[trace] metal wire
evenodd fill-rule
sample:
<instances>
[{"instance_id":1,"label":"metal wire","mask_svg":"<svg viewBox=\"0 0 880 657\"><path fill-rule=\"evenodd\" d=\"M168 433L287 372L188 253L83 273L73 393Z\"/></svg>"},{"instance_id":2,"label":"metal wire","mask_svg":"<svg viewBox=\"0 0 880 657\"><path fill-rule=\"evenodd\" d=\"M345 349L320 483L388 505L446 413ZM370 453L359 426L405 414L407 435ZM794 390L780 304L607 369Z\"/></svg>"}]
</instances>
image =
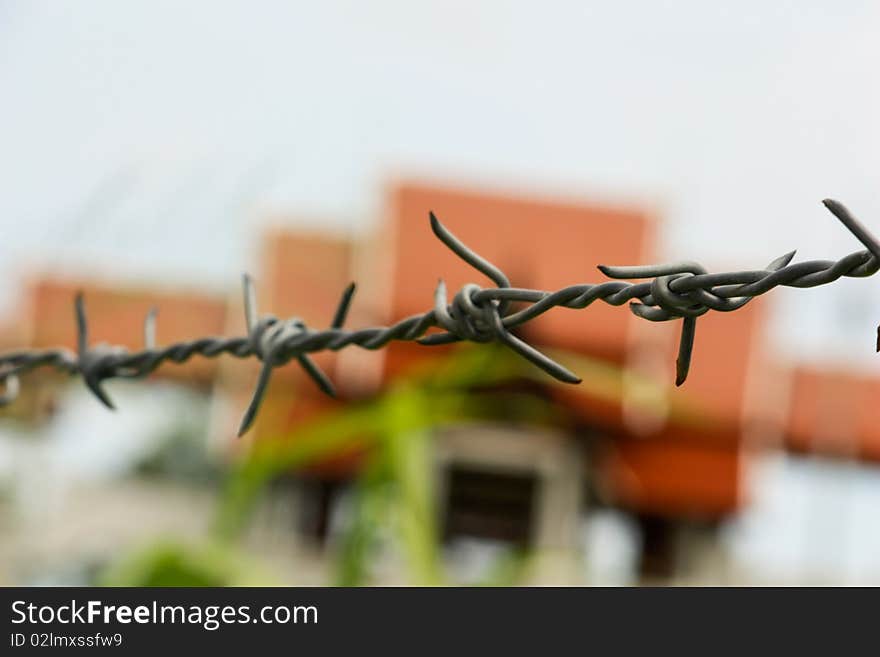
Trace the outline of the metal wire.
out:
<instances>
[{"instance_id":1,"label":"metal wire","mask_svg":"<svg viewBox=\"0 0 880 657\"><path fill-rule=\"evenodd\" d=\"M238 435L247 432L255 418L274 369L295 359L325 394L336 395L332 383L308 356L323 350L337 351L352 344L373 351L393 340L435 345L464 341L483 343L499 341L558 380L578 384L581 378L510 332L555 307L582 309L599 300L616 307L628 302L633 314L650 321L683 320L676 366L676 385L682 385L688 376L698 317L710 311L731 312L778 286L806 288L830 283L841 277L868 277L880 270L880 242L841 204L830 199L822 202L866 248L835 261L815 260L792 264L794 250L772 261L764 269L711 273L695 262L629 267L598 266L601 272L613 280L597 284L576 284L553 292L512 287L504 272L468 248L430 213L430 225L437 238L461 259L495 283L494 289L472 284L464 285L449 303L443 279L437 283L432 310L406 318L390 326L348 330L343 328L355 291L353 283L343 292L329 329L312 330L299 318L280 319L272 315L258 316L253 280L245 273L243 283L247 335L238 337L205 337L159 348L155 343L156 310L151 310L144 322L144 349L133 352L122 346L89 345L87 316L82 293L74 301L78 339L76 353L62 348L46 350L24 350L0 355L0 383L4 384L0 404L12 402L19 392L19 375L42 366L81 376L86 386L108 408L114 407L102 384L112 378L137 378L146 376L168 360L179 364L197 356L213 358L225 353L238 358L256 357L262 364L251 400L242 419ZM620 279L652 279L636 283ZM439 333L426 334L432 328L443 329ZM513 303L526 306L511 311ZM880 352L880 327L877 348Z\"/></svg>"}]
</instances>

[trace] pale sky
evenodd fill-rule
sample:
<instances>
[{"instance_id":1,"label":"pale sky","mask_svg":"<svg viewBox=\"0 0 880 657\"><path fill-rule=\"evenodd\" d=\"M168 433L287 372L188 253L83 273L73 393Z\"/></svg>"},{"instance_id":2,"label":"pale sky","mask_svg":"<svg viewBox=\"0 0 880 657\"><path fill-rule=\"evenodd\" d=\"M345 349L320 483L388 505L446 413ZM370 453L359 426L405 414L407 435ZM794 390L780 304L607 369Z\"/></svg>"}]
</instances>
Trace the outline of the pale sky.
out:
<instances>
[{"instance_id":1,"label":"pale sky","mask_svg":"<svg viewBox=\"0 0 880 657\"><path fill-rule=\"evenodd\" d=\"M663 259L699 259L708 265L758 267L794 247L802 258L837 258L860 247L818 204L826 196L839 198L880 233L880 75L880 3L870 2L705 2L422 2L391 0L372 2L0 2L0 310L10 307L23 271L57 266L230 290L250 261L263 211L272 207L340 229L363 230L377 219L384 179L398 171L540 194L641 201L659 209L666 224L661 238ZM875 325L880 319L880 283L853 281L818 291L780 293L775 333L782 346L808 359L830 354L878 370L869 353Z\"/></svg>"}]
</instances>

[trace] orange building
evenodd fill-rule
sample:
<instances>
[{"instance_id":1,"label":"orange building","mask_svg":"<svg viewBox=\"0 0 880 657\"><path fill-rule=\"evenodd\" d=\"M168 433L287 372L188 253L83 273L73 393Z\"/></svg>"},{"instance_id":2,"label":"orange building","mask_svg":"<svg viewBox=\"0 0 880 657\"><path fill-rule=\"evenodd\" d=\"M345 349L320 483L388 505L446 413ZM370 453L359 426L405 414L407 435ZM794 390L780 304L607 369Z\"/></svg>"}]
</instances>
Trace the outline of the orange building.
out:
<instances>
[{"instance_id":1,"label":"orange building","mask_svg":"<svg viewBox=\"0 0 880 657\"><path fill-rule=\"evenodd\" d=\"M190 340L209 335L222 335L226 317L225 299L195 292L119 286L111 283L40 276L32 279L28 284L21 308L17 310L14 328L9 329L9 349L14 350L22 348L47 349L62 347L75 351L77 342L74 300L78 292L83 292L87 313L90 344L122 345L133 351L143 348L144 320L152 307L159 309L155 336L159 345ZM39 422L51 416L56 406L58 391L57 383L68 380L48 370L39 369L25 376L37 378L40 383L22 385L20 395L13 404L0 408L0 414L26 421ZM218 370L218 359L195 358L183 364L160 367L152 376L170 379L205 389L211 385Z\"/></svg>"},{"instance_id":2,"label":"orange building","mask_svg":"<svg viewBox=\"0 0 880 657\"><path fill-rule=\"evenodd\" d=\"M672 385L679 322L650 323L636 317L626 309L598 302L584 310L554 309L516 332L541 349L560 351L559 358L587 377L582 385L563 385L546 378L546 393L583 428L568 438L577 444L585 434L592 437L581 467L604 503L628 509L644 520L647 536L683 517L714 521L734 512L743 501L744 437L747 429L779 422L778 390L766 389L768 362L761 341L764 314L761 299L735 313L710 313L698 320L694 361L688 382L679 389ZM263 310L281 316L300 316L317 329L327 325L341 291L351 279L364 283L354 305L351 326L385 325L430 309L437 280L443 278L451 295L469 281L485 286L493 284L454 255L430 232L429 210L470 247L500 267L515 286L551 290L577 283L597 283L606 280L596 265L656 262L657 219L641 208L535 199L405 182L390 189L386 214L371 243L355 245L341 239L275 230L266 235L258 289ZM442 357L449 349L394 341L378 352L365 352L353 347L340 354L320 354L320 363L344 390L365 391L351 381L376 380L375 390L417 366ZM309 416L333 411L339 402L327 399L291 365L278 371L257 423L256 438L285 434ZM343 455L311 471L320 478L347 477L358 465L357 455ZM450 480L495 491L507 484L453 469ZM470 445L476 440L497 440L477 434L449 439L448 445ZM454 511L452 517L469 517L479 511L479 500L470 499L471 508ZM243 408L251 388L241 387L240 404ZM450 489L450 499L463 500L468 496ZM233 377L249 383L256 372ZM582 358L586 371L579 371L576 360ZM467 452L468 465L473 469L473 454ZM590 379L593 368L605 373ZM487 461L487 473L498 470Z\"/></svg>"},{"instance_id":3,"label":"orange building","mask_svg":"<svg viewBox=\"0 0 880 657\"><path fill-rule=\"evenodd\" d=\"M537 393L555 403L574 423L537 437L527 449L520 440L507 459L527 471L543 448L570 492L578 487L578 475L569 468L573 458L599 502L627 510L643 522L647 551L663 551L663 534L671 524L686 518L714 522L731 514L744 502L743 474L754 445L750 436L782 435L788 449L880 460L880 432L872 418L872 399L880 390L877 378L800 367L792 373L782 372L763 345L766 300L757 299L736 313L709 313L698 319L693 363L688 381L679 389L672 385L679 321L652 323L635 317L628 309L597 302L584 311L556 308L515 331L530 343L549 352L586 379L581 385L563 385L546 378ZM387 325L430 309L437 280L443 277L451 297L464 283L493 284L450 252L430 231L429 210L465 243L507 273L513 286L552 290L572 284L603 282L597 264L623 265L656 262L657 218L643 208L547 200L408 182L389 189L387 209L372 242L354 242L343 237L276 229L265 232L256 283L260 312L285 317L297 316L316 329L328 327L343 289L353 280L360 285L347 326ZM92 343L120 344L138 350L144 317L153 305L159 308L157 339L160 345L210 335L245 335L240 293L227 300L190 292L123 289L111 285L40 278L31 283L14 346L75 348L72 300L79 289L85 291ZM376 352L351 347L338 353L317 353L314 360L334 381L341 396L336 400L324 396L294 363L276 370L253 430L256 439L284 437L306 420L338 409L349 400L376 393L396 378L449 352L449 348L394 341ZM498 479L493 459L510 441L493 429L465 430L444 437L443 454L453 472L450 486L461 484L471 492L449 490L449 498L473 507L451 511L456 526L487 527L473 515L483 493L508 486L524 510L539 486L522 478ZM237 411L245 408L260 364L253 360L195 358L182 365L162 366L157 374L205 387L218 376ZM345 452L311 469L308 474L323 487L356 474L362 454ZM576 516L576 496L560 490L554 499ZM510 518L511 535L522 536L534 523ZM469 465L463 471L456 463L456 451ZM485 460L487 473L474 473ZM326 513L327 487L321 493ZM481 440L492 449L473 446Z\"/></svg>"},{"instance_id":4,"label":"orange building","mask_svg":"<svg viewBox=\"0 0 880 657\"><path fill-rule=\"evenodd\" d=\"M433 210L449 229L508 274L514 286L552 290L569 284L605 281L596 265L655 262L656 219L641 208L535 199L410 183L390 189L388 208L372 249L362 249L345 238L275 229L265 234L256 283L261 312L303 318L311 327L327 327L343 288L352 280L363 281L349 325L386 324L429 309L438 277L445 279L451 294L468 281L491 284L446 249L431 233L427 213ZM598 392L595 385L549 386L552 395L585 425L600 428L605 437L594 457L608 498L640 512L716 516L735 510L741 498L742 434L747 421L762 417L759 408L749 405L750 383L759 367L761 310L758 302L734 314L708 314L699 320L691 379L679 390L670 385L678 322L651 324L637 318L625 309L598 302L585 310L554 309L518 331L533 344L600 360L614 366L620 384ZM245 333L239 302L229 314L223 301L193 293L123 290L106 285L61 282L46 278L30 285L27 343L34 347L75 346L71 301L77 289L85 290L92 340L136 348L144 317L152 305L159 306L158 337L159 344L202 336ZM362 381L389 380L425 359L440 357L447 349L398 342L369 355L354 347L341 353L317 353L315 360L337 383L343 399L371 390ZM255 429L256 436L282 435L310 416L334 410L340 404L319 392L294 363L276 371ZM223 367L223 383L243 409L257 371L256 361L193 359L184 365L160 368L159 375L206 383ZM662 418L636 431L631 421L634 402L625 382L624 368L641 370L661 396ZM325 474L347 475L357 462L346 458L327 467Z\"/></svg>"},{"instance_id":5,"label":"orange building","mask_svg":"<svg viewBox=\"0 0 880 657\"><path fill-rule=\"evenodd\" d=\"M83 292L87 313L90 344L123 345L134 351L143 348L143 321L152 307L158 308L156 338L159 345L189 340L211 335L222 335L226 319L226 303L221 297L212 297L203 293L118 286L107 282L63 280L43 276L32 281L28 287L22 324L26 345L39 349L61 346L76 350L76 326L73 301L78 292ZM216 372L218 360L198 358L179 365L160 368L155 375L204 385L212 380Z\"/></svg>"},{"instance_id":6,"label":"orange building","mask_svg":"<svg viewBox=\"0 0 880 657\"><path fill-rule=\"evenodd\" d=\"M880 377L851 372L827 370L802 366L795 369L792 376L790 403L785 425L785 446L794 451L818 453L853 459L880 461L880 424L876 421L876 401L880 396Z\"/></svg>"},{"instance_id":7,"label":"orange building","mask_svg":"<svg viewBox=\"0 0 880 657\"><path fill-rule=\"evenodd\" d=\"M342 293L348 284L357 278L354 274L355 244L343 237L299 231L293 232L276 227L266 231L261 239L260 266L254 281L259 313L284 318L299 317L310 327L318 330L329 326ZM348 353L324 351L313 355L312 359L333 381L339 395L335 400L319 390L295 361L275 369L251 432L256 439L273 439L286 435L310 419L338 409L350 399L357 363ZM222 385L237 410L242 411L249 402L260 365L255 359L227 360L222 365ZM341 454L311 468L309 472L318 476L334 479L350 477L357 467L360 454ZM224 333L244 335L246 331L241 296L235 295ZM360 298L356 296L356 302L349 315L348 325L364 325L368 317ZM225 428L224 440L234 438L237 426L229 423Z\"/></svg>"},{"instance_id":8,"label":"orange building","mask_svg":"<svg viewBox=\"0 0 880 657\"><path fill-rule=\"evenodd\" d=\"M596 394L591 385L553 387L557 398L588 424L600 426L611 440L604 442L599 456L600 474L614 500L639 511L676 516L686 514L715 517L733 511L740 502L741 441L745 420L764 417L761 407L749 408L748 385L766 361L759 356L762 313L758 302L736 313L708 315L699 319L693 366L688 382L677 390L670 385L675 357L675 339L680 323L652 324L635 317L628 310L597 303L582 311L555 309L521 330L530 342L598 358L620 366L638 367L645 354L654 354L650 374L663 390L666 405L681 409L646 432L634 432L627 422L627 394L623 387L615 394ZM393 321L426 308L439 275L446 279L450 294L467 281L491 284L452 254L430 232L426 216L431 209L460 239L508 273L514 286L552 290L575 283L593 283L607 280L596 270L596 264L637 264L655 261L656 220L643 209L537 200L407 183L392 190L387 233L391 238L391 301L386 320ZM409 344L393 344L385 351L389 377L415 359L428 357L423 348Z\"/></svg>"},{"instance_id":9,"label":"orange building","mask_svg":"<svg viewBox=\"0 0 880 657\"><path fill-rule=\"evenodd\" d=\"M577 283L599 281L598 264L632 264L654 259L655 221L642 209L592 204L563 203L414 184L403 184L391 190L387 221L382 231L390 264L388 320L395 320L429 309L439 276L445 280L450 296L467 282L493 285L453 254L433 236L428 223L428 211L433 211L446 227L508 275L514 286L551 290ZM624 362L636 322L631 313L597 302L586 313L563 309L545 314L527 325L528 338L535 343L570 349L620 363ZM395 371L395 350L390 351L389 371Z\"/></svg>"}]
</instances>

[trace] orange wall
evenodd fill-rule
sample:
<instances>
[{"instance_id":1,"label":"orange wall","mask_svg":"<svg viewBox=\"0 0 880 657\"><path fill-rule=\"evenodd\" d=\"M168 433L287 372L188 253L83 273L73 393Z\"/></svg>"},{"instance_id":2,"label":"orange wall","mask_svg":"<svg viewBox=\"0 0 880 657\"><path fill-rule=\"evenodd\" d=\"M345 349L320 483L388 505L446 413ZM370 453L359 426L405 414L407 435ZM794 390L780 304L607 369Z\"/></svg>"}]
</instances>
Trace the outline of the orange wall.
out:
<instances>
[{"instance_id":1,"label":"orange wall","mask_svg":"<svg viewBox=\"0 0 880 657\"><path fill-rule=\"evenodd\" d=\"M272 315L282 320L299 317L311 328L319 330L329 327L339 298L344 288L351 280L351 262L352 244L347 240L326 235L275 228L266 231L261 238L260 269L253 274L259 315ZM252 430L253 435L261 438L285 436L298 424L336 407L340 403L329 398L306 376L297 362L292 362L273 371L271 382ZM224 363L222 382L237 409L243 412L249 402L260 367L259 361L252 358L245 360L229 360ZM232 300L233 307L225 333L242 335L246 332L242 297L237 293ZM338 383L338 354L328 351L315 354L312 358L334 383ZM234 424L221 430L231 436L236 434L238 417L234 417Z\"/></svg>"},{"instance_id":2,"label":"orange wall","mask_svg":"<svg viewBox=\"0 0 880 657\"><path fill-rule=\"evenodd\" d=\"M724 515L735 510L741 502L741 472L743 453L722 439L715 443L708 440L695 442L680 440L673 436L668 439L661 438L649 440L625 437L607 443L599 459L600 484L612 501L631 508L663 515L708 518Z\"/></svg>"},{"instance_id":3,"label":"orange wall","mask_svg":"<svg viewBox=\"0 0 880 657\"><path fill-rule=\"evenodd\" d=\"M797 451L817 452L826 454L880 460L880 424L877 420L877 406L880 399L880 377L861 374L801 367L793 373L790 405L786 428L786 440L789 447Z\"/></svg>"},{"instance_id":4,"label":"orange wall","mask_svg":"<svg viewBox=\"0 0 880 657\"><path fill-rule=\"evenodd\" d=\"M679 321L663 326L635 318L625 308L598 304L583 312L555 309L527 328L527 337L536 343L572 349L624 364L634 325L664 353L670 397L698 408L705 423L700 427L666 424L651 436L636 438L626 433L620 399L584 400L582 393L559 397L605 425L614 439L606 443L597 465L612 495L619 503L643 510L674 515L717 515L729 512L740 503L741 429L749 384L755 367L763 367L761 340L765 316L762 299L734 313L711 313L699 318L693 364L688 382L678 390L671 386ZM429 209L470 246L503 268L516 285L552 289L573 283L605 280L594 266L600 263L638 264L652 261L653 222L641 211L544 202L406 183L391 190L389 222L375 248L366 252L377 271L388 264L389 290L357 297L355 308L388 302L383 323L429 309L438 276L445 278L451 295L465 282L492 284L458 260L430 233ZM298 314L317 329L328 325L340 292L352 277L353 247L344 240L275 230L267 235L258 287L262 310L284 317ZM274 434L335 407L296 375L296 366L287 367L270 393L257 430L262 435ZM444 350L394 342L381 352L391 374L429 355L442 356ZM334 354L321 354L321 362L336 379ZM358 461L342 458L340 474ZM282 379L297 376L296 386L288 388ZM322 470L335 471L329 462Z\"/></svg>"},{"instance_id":5,"label":"orange wall","mask_svg":"<svg viewBox=\"0 0 880 657\"><path fill-rule=\"evenodd\" d=\"M309 327L318 330L329 328L339 300L344 289L353 279L352 265L353 245L349 240L321 234L288 231L276 229L266 233L262 243L262 268L256 283L261 314L271 314L283 319L298 317L304 320ZM339 356L332 352L322 352L312 356L313 360L335 380L334 373ZM299 366L293 364L276 370L279 378L291 378L304 381L309 394L314 384L303 379ZM355 305L361 300L355 295Z\"/></svg>"},{"instance_id":6,"label":"orange wall","mask_svg":"<svg viewBox=\"0 0 880 657\"><path fill-rule=\"evenodd\" d=\"M591 399L584 389L560 390L559 399L596 424L605 426L614 434L597 465L612 494L621 503L638 509L673 515L720 515L734 510L740 501L741 429L752 368L762 366L761 339L765 316L760 300L734 313L709 313L698 320L693 363L688 381L680 389L671 387L680 321L672 325L642 324L635 342L629 338L635 324L645 321L632 316L626 307L612 307L599 303L581 312L556 308L522 331L531 341L578 351L624 364L634 343L665 352L670 397L699 409L701 417L709 420L701 430L666 423L653 435L636 438L629 436L623 420L622 399ZM605 278L595 268L597 264L639 264L656 261L653 251L654 224L644 212L588 205L578 206L408 184L391 191L391 221L396 239L391 253L393 284L391 314L395 319L428 309L438 276L445 278L451 296L463 283L491 284L452 255L431 233L428 218L429 210L469 246L502 268L515 286L555 289L569 284L601 282ZM394 345L386 354L393 372L420 355L418 346Z\"/></svg>"},{"instance_id":7,"label":"orange wall","mask_svg":"<svg viewBox=\"0 0 880 657\"><path fill-rule=\"evenodd\" d=\"M766 315L763 299L756 299L737 311L725 313L711 311L698 319L691 368L687 381L672 393L695 404L725 420L738 423L743 420L749 384L766 382L761 371L767 366L762 340L766 325ZM676 357L677 343L671 345L667 359L672 368ZM680 329L681 321L676 321L676 340ZM753 374L754 381L749 380Z\"/></svg>"},{"instance_id":8,"label":"orange wall","mask_svg":"<svg viewBox=\"0 0 880 657\"><path fill-rule=\"evenodd\" d=\"M506 272L513 286L552 290L572 284L601 282L604 278L596 268L598 264L634 264L652 257L654 224L644 211L589 204L579 205L449 189L417 184L402 184L391 191L389 235L394 237L389 248L393 281L390 316L395 319L431 309L433 294L439 277L445 280L450 297L465 283L473 282L486 287L494 284L458 259L431 232L428 215L432 209L440 220L465 243ZM547 314L522 329L533 342L579 350L621 360L633 319L625 309L611 307L598 301L588 312L560 309Z\"/></svg>"},{"instance_id":9,"label":"orange wall","mask_svg":"<svg viewBox=\"0 0 880 657\"><path fill-rule=\"evenodd\" d=\"M156 306L158 310L156 336L159 345L223 334L226 312L224 300L202 294L181 292L160 292L144 289L128 289L107 283L62 281L44 278L30 284L28 302L31 320L31 345L36 348L50 348L60 346L76 349L76 326L74 312L74 299L77 292L83 290L89 324L90 344L106 343L126 346L134 352L143 348L143 322L150 308ZM157 371L162 376L204 380L213 376L216 370L217 360L199 357L182 364L166 364Z\"/></svg>"}]
</instances>

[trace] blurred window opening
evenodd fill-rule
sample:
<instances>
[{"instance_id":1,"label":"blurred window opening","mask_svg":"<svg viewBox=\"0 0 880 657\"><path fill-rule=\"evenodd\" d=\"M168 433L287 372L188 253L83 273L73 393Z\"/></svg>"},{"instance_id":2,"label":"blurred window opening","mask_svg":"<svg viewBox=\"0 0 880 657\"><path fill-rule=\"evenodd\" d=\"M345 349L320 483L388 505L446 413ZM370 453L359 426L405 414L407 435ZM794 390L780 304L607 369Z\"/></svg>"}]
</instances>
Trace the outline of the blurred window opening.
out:
<instances>
[{"instance_id":1,"label":"blurred window opening","mask_svg":"<svg viewBox=\"0 0 880 657\"><path fill-rule=\"evenodd\" d=\"M345 489L345 483L340 481L320 478L302 478L297 481L297 487L302 495L300 512L297 520L299 529L304 536L313 541L320 547L324 547L327 542L330 531L330 522L333 509L339 500L340 493Z\"/></svg>"},{"instance_id":2,"label":"blurred window opening","mask_svg":"<svg viewBox=\"0 0 880 657\"><path fill-rule=\"evenodd\" d=\"M642 548L639 566L639 574L644 580L661 579L669 579L676 573L676 543L675 538L676 524L673 520L661 516L646 514L638 514L637 520L642 536Z\"/></svg>"},{"instance_id":3,"label":"blurred window opening","mask_svg":"<svg viewBox=\"0 0 880 657\"><path fill-rule=\"evenodd\" d=\"M536 476L527 474L493 473L453 465L448 472L448 494L444 525L444 538L448 541L461 537L473 537L505 541L525 549L531 542L534 511L534 500L537 483Z\"/></svg>"}]
</instances>

